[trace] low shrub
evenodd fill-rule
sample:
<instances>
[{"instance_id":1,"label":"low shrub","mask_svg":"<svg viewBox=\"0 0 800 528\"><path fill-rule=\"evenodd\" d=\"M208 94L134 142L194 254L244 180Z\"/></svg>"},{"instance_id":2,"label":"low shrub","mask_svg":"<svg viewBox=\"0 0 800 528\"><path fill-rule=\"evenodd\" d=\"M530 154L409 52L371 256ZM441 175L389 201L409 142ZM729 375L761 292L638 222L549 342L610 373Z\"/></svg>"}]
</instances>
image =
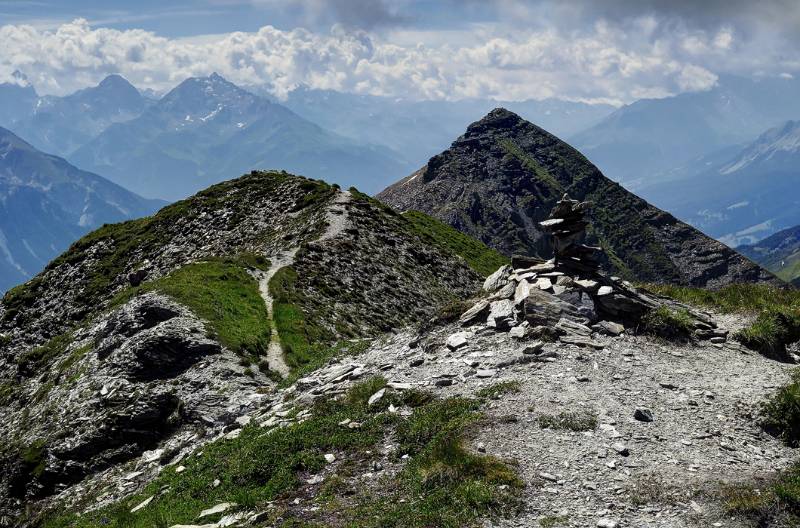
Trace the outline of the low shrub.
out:
<instances>
[{"instance_id":1,"label":"low shrub","mask_svg":"<svg viewBox=\"0 0 800 528\"><path fill-rule=\"evenodd\" d=\"M694 330L693 321L687 310L683 309L674 310L665 306L661 306L649 312L642 318L639 329L645 334L671 341L686 342L690 340Z\"/></svg>"},{"instance_id":2,"label":"low shrub","mask_svg":"<svg viewBox=\"0 0 800 528\"><path fill-rule=\"evenodd\" d=\"M789 308L772 308L761 313L751 325L737 333L732 337L747 347L757 351L768 357L784 361L789 359L786 346L800 340L800 310Z\"/></svg>"},{"instance_id":3,"label":"low shrub","mask_svg":"<svg viewBox=\"0 0 800 528\"><path fill-rule=\"evenodd\" d=\"M567 430L576 432L591 431L597 427L597 415L592 411L567 411L554 415L542 415L538 417L538 424L543 428L558 430Z\"/></svg>"}]
</instances>

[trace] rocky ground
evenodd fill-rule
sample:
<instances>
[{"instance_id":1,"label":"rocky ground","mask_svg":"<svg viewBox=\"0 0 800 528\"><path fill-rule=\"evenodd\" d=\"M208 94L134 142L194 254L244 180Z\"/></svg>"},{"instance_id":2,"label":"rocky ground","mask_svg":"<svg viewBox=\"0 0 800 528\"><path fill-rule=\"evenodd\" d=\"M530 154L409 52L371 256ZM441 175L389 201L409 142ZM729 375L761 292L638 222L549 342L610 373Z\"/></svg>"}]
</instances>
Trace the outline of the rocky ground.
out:
<instances>
[{"instance_id":1,"label":"rocky ground","mask_svg":"<svg viewBox=\"0 0 800 528\"><path fill-rule=\"evenodd\" d=\"M251 386L251 394L239 394L241 416L230 416L229 425L212 434L181 438L124 466L105 473L69 492L73 497L105 488L97 504L116 500L165 469L174 467L204 443L224 435L231 437L252 420L266 428L284 426L303 419L302 409L315 400L341 394L356 381L379 375L389 380L389 390L425 389L441 397L459 395L473 397L483 389L511 382L515 390L499 394L486 405L487 419L471 438L472 448L514 463L525 483L522 514L505 520L486 521L488 527L568 526L671 527L698 526L747 527L747 520L729 518L720 504L727 485L758 482L797 460L795 452L759 429L752 417L762 399L786 380L790 365L772 361L732 343L675 345L639 336L594 336L601 349L549 342L531 354L532 343L482 326L466 328L452 323L436 329L423 338L409 331L373 343L365 353L336 361L287 388L273 393ZM398 469L387 460L379 470L363 475L366 481L386 477ZM320 476L309 476L310 489L336 474L334 464ZM563 426L584 430L564 429L545 421L564 414ZM239 524L260 511L238 516ZM733 326L738 322L730 317L724 323Z\"/></svg>"},{"instance_id":2,"label":"rocky ground","mask_svg":"<svg viewBox=\"0 0 800 528\"><path fill-rule=\"evenodd\" d=\"M386 374L392 380L428 387L443 395L474 395L479 389L503 382L518 382L519 392L503 395L488 407L489 425L478 430L474 447L517 463L526 484L524 514L497 526L537 526L541 519L563 517L563 526L594 526L604 518L616 526L748 526L725 518L719 506L720 483L752 482L797 460L794 451L763 432L754 423L751 415L764 396L786 380L789 366L763 358L732 344L675 346L640 337L627 336L598 338L603 350L560 344L545 344L543 361L527 362L523 351L528 345L504 334L478 332L457 350L450 350L444 344L453 327L444 329L426 338L428 352L409 348L407 337L399 337L359 358L366 363L382 363L388 355L397 357L396 366ZM541 427L540 418L568 412L579 418L595 416L598 424L582 432ZM652 412L651 423L634 418L638 409ZM440 388L441 380L453 383Z\"/></svg>"},{"instance_id":3,"label":"rocky ground","mask_svg":"<svg viewBox=\"0 0 800 528\"><path fill-rule=\"evenodd\" d=\"M476 430L471 447L515 463L525 484L522 515L487 523L487 527L529 527L553 521L553 526L618 526L622 527L751 526L747 521L728 517L720 505L726 485L757 482L796 461L796 453L759 429L752 416L761 400L787 379L788 365L769 360L731 343L677 346L638 336L594 337L603 349L553 343L545 344L538 354L524 354L532 343L481 327L465 329L447 324L419 340L417 334L407 332L376 342L364 354L335 362L286 389L270 394L252 386L250 395L239 395L245 414L231 418L229 426L217 433L235 436L242 425L254 420L266 427L284 426L304 417L293 412L316 399L340 394L356 381L380 374L389 380L390 390L425 389L443 397L458 395L473 397L482 389L513 381L517 390L500 395L487 405L487 422ZM119 497L168 467L173 467L206 439L184 438L183 451L172 445L144 454L141 459L93 481L99 483L117 480L116 490L109 492L99 504ZM543 426L545 419L567 413L579 431ZM452 335L465 336L466 343L455 348L446 344ZM367 480L394 470L387 461L381 471L368 473ZM639 414L652 416L652 421L643 421Z\"/></svg>"}]
</instances>

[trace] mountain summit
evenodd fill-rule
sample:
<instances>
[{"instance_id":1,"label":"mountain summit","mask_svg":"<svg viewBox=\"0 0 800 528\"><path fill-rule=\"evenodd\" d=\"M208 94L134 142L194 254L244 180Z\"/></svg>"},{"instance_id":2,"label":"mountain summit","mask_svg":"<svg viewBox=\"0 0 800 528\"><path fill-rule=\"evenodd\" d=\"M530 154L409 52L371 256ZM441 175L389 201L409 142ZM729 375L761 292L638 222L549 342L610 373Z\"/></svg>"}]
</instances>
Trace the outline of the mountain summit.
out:
<instances>
[{"instance_id":1,"label":"mountain summit","mask_svg":"<svg viewBox=\"0 0 800 528\"><path fill-rule=\"evenodd\" d=\"M498 108L476 122L444 152L430 159L426 166L380 193L377 197L400 210L418 210L438 218L506 254L550 255L549 241L539 226L559 198L566 193L575 198L592 203L589 241L602 247L608 256L605 266L621 276L642 281L711 286L719 286L733 282L779 281L775 277L730 249L644 201L608 179L579 152L551 134L505 109Z\"/></svg>"},{"instance_id":2,"label":"mountain summit","mask_svg":"<svg viewBox=\"0 0 800 528\"><path fill-rule=\"evenodd\" d=\"M137 89L120 75L109 75L96 86L85 88L65 97L45 96L38 99L28 115L13 127L14 131L27 139L38 149L61 156L69 156L80 146L89 141L112 124L132 119L142 113L146 107L146 101Z\"/></svg>"},{"instance_id":3,"label":"mountain summit","mask_svg":"<svg viewBox=\"0 0 800 528\"><path fill-rule=\"evenodd\" d=\"M117 183L145 196L172 199L182 198L223 179L229 174L246 172L255 168L280 168L370 190L375 190L370 174L402 174L408 171L396 154L385 148L362 145L327 131L295 114L286 107L255 95L226 80L218 74L185 80L136 118L123 123L116 123L77 150L69 159L77 165L105 175Z\"/></svg>"}]
</instances>

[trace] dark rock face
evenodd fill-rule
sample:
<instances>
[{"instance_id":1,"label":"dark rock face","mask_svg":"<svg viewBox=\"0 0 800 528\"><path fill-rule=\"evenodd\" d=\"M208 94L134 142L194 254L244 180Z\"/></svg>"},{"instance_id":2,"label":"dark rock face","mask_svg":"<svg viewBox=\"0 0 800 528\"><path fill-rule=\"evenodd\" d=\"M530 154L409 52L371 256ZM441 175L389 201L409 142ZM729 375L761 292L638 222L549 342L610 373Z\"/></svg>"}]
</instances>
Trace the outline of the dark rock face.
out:
<instances>
[{"instance_id":1,"label":"dark rock face","mask_svg":"<svg viewBox=\"0 0 800 528\"><path fill-rule=\"evenodd\" d=\"M438 218L508 255L549 256L552 252L549 240L540 225L564 192L578 200L592 203L589 219L591 223L586 242L605 250L604 268L629 279L700 286L716 287L735 282L780 282L777 278L727 247L632 194L608 179L580 153L554 136L504 109L496 109L468 129L449 149L431 159L426 166L380 193L378 198L400 210L419 210Z\"/></svg>"}]
</instances>

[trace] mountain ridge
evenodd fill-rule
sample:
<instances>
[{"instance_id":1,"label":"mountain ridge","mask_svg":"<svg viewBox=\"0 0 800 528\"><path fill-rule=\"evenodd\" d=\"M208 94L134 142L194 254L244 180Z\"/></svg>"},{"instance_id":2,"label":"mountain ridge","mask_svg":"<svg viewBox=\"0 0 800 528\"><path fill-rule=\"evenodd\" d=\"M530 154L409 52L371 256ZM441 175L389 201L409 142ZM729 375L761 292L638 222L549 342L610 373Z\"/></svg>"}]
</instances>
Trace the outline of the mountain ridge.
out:
<instances>
[{"instance_id":1,"label":"mountain ridge","mask_svg":"<svg viewBox=\"0 0 800 528\"><path fill-rule=\"evenodd\" d=\"M549 242L536 223L543 220L557 198L566 193L578 199L593 201L591 216L593 230L589 237L609 253L606 265L624 276L641 281L720 286L730 282L755 281L779 282L777 278L720 243L705 236L665 212L655 208L608 179L579 152L557 138L505 109L495 109L483 119L472 124L450 149L432 158L425 167L383 191L376 197L401 210L417 209L448 223L506 254L518 253L542 256L549 252Z\"/></svg>"},{"instance_id":2,"label":"mountain ridge","mask_svg":"<svg viewBox=\"0 0 800 528\"><path fill-rule=\"evenodd\" d=\"M327 131L297 115L286 107L257 96L229 82L217 74L206 77L197 77L186 79L136 118L126 122L114 124L77 150L69 159L76 164L102 173L118 183L144 195L178 199L220 180L227 174L244 172L256 168L280 168L370 189L370 174L397 173L406 167L392 152L382 147L365 146Z\"/></svg>"}]
</instances>

